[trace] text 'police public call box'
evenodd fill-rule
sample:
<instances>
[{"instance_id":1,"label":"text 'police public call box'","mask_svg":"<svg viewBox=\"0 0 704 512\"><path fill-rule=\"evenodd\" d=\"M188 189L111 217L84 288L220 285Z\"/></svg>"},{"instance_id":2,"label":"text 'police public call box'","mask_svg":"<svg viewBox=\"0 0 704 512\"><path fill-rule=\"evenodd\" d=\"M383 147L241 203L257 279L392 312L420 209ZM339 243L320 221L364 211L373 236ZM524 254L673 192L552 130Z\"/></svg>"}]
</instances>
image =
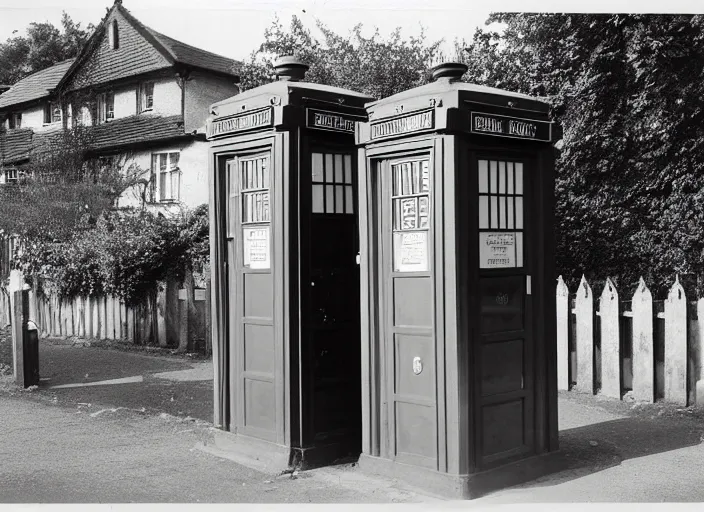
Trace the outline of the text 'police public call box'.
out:
<instances>
[{"instance_id":1,"label":"text 'police public call box'","mask_svg":"<svg viewBox=\"0 0 704 512\"><path fill-rule=\"evenodd\" d=\"M409 479L446 495L471 496L495 482L522 478L542 472L553 457L540 457L557 449L553 220L553 126L548 116L549 106L529 96L458 82L467 67L461 64L443 64L434 69L435 82L366 105L370 121L358 127L362 308L363 452L359 466Z\"/></svg>"},{"instance_id":2,"label":"text 'police public call box'","mask_svg":"<svg viewBox=\"0 0 704 512\"><path fill-rule=\"evenodd\" d=\"M286 463L309 466L361 451L360 338L356 152L354 136L356 122L367 120L363 105L372 99L356 92L300 81L308 67L292 58L283 58L277 66L278 81L245 92L213 106L206 132L211 144L211 244L214 353L216 390L215 423L241 437L238 446L248 442L260 452L278 453Z\"/></svg>"}]
</instances>

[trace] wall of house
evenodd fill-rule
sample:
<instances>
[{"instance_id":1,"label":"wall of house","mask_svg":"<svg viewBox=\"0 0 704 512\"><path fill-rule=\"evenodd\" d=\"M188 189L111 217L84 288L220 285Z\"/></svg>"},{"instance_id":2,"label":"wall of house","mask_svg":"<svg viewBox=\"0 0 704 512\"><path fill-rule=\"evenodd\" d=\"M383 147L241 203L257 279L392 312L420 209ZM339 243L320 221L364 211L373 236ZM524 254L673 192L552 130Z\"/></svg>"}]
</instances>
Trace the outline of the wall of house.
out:
<instances>
[{"instance_id":1,"label":"wall of house","mask_svg":"<svg viewBox=\"0 0 704 512\"><path fill-rule=\"evenodd\" d=\"M44 123L44 110L43 106L37 106L26 109L22 113L22 128L39 128L43 127Z\"/></svg>"},{"instance_id":2,"label":"wall of house","mask_svg":"<svg viewBox=\"0 0 704 512\"><path fill-rule=\"evenodd\" d=\"M125 160L120 162L124 169L133 164L143 171L142 175L147 181L150 177L151 158L153 153L170 152L180 151L179 167L181 171L180 182L180 204L176 205L166 203L159 205L150 205L150 208L169 210L177 209L181 206L193 208L202 204L207 204L209 200L208 177L208 155L209 143L205 141L196 141L192 140L176 144L157 146L147 151L138 151L133 153ZM142 196L146 185L139 185L125 192L117 203L119 207L131 206L136 207L142 206Z\"/></svg>"},{"instance_id":3,"label":"wall of house","mask_svg":"<svg viewBox=\"0 0 704 512\"><path fill-rule=\"evenodd\" d=\"M154 105L152 113L156 115L162 115L166 116L175 115L180 115L182 112L181 103L182 105L182 92L176 78L170 79L154 80Z\"/></svg>"},{"instance_id":4,"label":"wall of house","mask_svg":"<svg viewBox=\"0 0 704 512\"><path fill-rule=\"evenodd\" d=\"M119 89L114 90L114 113L115 119L126 117L131 115L135 115L137 106L137 97L136 86Z\"/></svg>"},{"instance_id":5,"label":"wall of house","mask_svg":"<svg viewBox=\"0 0 704 512\"><path fill-rule=\"evenodd\" d=\"M195 71L191 75L190 80L186 81L185 85L184 104L184 130L189 133L204 126L206 119L209 115L210 105L214 103L231 97L239 93L239 88L234 82L232 78L226 78L218 77Z\"/></svg>"}]
</instances>

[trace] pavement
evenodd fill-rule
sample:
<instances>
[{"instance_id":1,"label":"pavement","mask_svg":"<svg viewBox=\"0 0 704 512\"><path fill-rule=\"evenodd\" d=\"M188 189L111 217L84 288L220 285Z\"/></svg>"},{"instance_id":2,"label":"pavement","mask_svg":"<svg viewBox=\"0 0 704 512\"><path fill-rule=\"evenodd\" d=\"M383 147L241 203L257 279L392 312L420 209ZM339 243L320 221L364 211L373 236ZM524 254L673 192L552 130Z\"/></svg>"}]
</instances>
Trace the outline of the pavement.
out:
<instances>
[{"instance_id":1,"label":"pavement","mask_svg":"<svg viewBox=\"0 0 704 512\"><path fill-rule=\"evenodd\" d=\"M425 507L448 502L422 493L399 482L369 477L350 464L285 475L273 476L196 449L212 431L212 362L76 345L66 341L42 341L40 345L40 387L22 391L12 385L8 377L0 378L0 503L423 503ZM643 405L566 392L559 395L560 447L568 464L565 470L518 487L502 490L464 504L462 508L531 503L647 502L704 502L704 411L661 404Z\"/></svg>"}]
</instances>

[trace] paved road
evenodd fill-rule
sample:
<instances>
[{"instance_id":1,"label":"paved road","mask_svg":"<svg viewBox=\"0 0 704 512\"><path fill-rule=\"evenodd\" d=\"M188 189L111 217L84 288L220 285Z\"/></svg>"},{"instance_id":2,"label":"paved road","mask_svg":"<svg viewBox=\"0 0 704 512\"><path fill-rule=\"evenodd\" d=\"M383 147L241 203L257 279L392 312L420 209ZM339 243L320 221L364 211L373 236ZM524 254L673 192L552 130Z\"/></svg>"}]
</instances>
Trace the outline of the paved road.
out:
<instances>
[{"instance_id":1,"label":"paved road","mask_svg":"<svg viewBox=\"0 0 704 512\"><path fill-rule=\"evenodd\" d=\"M212 412L211 363L100 349L54 345L42 342L40 354L42 385L35 391L20 391L0 384L0 502L309 502L406 502L434 500L394 482L372 479L347 466L300 473L297 479L275 478L193 448L207 434ZM501 491L473 501L472 506L533 502L704 502L704 413L664 405L640 406L571 393L560 394L560 447L569 464L567 470L517 488Z\"/></svg>"}]
</instances>

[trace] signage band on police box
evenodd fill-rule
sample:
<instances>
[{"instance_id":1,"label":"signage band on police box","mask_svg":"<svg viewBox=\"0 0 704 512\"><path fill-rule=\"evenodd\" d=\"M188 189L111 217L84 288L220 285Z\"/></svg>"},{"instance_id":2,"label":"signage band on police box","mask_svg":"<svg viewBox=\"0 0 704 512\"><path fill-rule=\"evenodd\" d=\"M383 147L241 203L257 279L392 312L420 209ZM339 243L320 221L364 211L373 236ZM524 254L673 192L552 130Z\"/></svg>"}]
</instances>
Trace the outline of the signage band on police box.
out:
<instances>
[{"instance_id":1,"label":"signage band on police box","mask_svg":"<svg viewBox=\"0 0 704 512\"><path fill-rule=\"evenodd\" d=\"M550 142L551 138L551 123L543 121L509 117L496 114L490 114L475 112L471 112L470 125L470 131L477 134L492 135L503 137L543 141Z\"/></svg>"},{"instance_id":2,"label":"signage band on police box","mask_svg":"<svg viewBox=\"0 0 704 512\"><path fill-rule=\"evenodd\" d=\"M272 107L262 109L247 113L229 117L219 120L215 120L210 122L207 127L207 136L208 138L257 128L271 126L273 120Z\"/></svg>"}]
</instances>

